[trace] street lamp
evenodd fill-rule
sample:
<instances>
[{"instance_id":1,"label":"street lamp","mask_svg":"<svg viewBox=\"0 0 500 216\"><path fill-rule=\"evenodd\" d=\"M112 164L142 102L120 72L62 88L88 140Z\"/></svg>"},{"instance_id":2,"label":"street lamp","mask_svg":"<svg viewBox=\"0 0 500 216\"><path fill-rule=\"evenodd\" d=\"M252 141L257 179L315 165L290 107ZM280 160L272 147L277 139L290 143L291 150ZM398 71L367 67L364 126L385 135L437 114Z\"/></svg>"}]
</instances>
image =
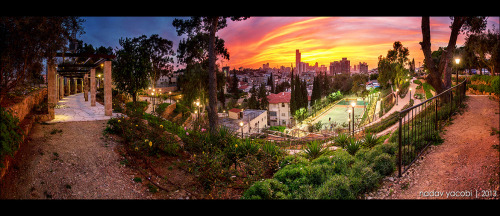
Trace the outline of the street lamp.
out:
<instances>
[{"instance_id":1,"label":"street lamp","mask_svg":"<svg viewBox=\"0 0 500 216\"><path fill-rule=\"evenodd\" d=\"M348 111L348 121L349 129L349 133L351 133L351 112L353 111L349 110Z\"/></svg>"},{"instance_id":2,"label":"street lamp","mask_svg":"<svg viewBox=\"0 0 500 216\"><path fill-rule=\"evenodd\" d=\"M169 103L172 103L171 98L171 93L173 92L169 91Z\"/></svg>"},{"instance_id":3,"label":"street lamp","mask_svg":"<svg viewBox=\"0 0 500 216\"><path fill-rule=\"evenodd\" d=\"M398 93L399 89L397 87L396 92L396 105L398 105Z\"/></svg>"},{"instance_id":4,"label":"street lamp","mask_svg":"<svg viewBox=\"0 0 500 216\"><path fill-rule=\"evenodd\" d=\"M200 103L198 102L196 102L196 106L198 107L198 118L199 120L200 110Z\"/></svg>"},{"instance_id":5,"label":"street lamp","mask_svg":"<svg viewBox=\"0 0 500 216\"><path fill-rule=\"evenodd\" d=\"M243 122L241 122L239 123L241 130L241 138L243 138Z\"/></svg>"},{"instance_id":6,"label":"street lamp","mask_svg":"<svg viewBox=\"0 0 500 216\"><path fill-rule=\"evenodd\" d=\"M457 66L456 73L456 80L458 86L458 81L459 83L458 78L458 68ZM460 59L458 58L456 58L455 61L458 67L459 62L460 64Z\"/></svg>"},{"instance_id":7,"label":"street lamp","mask_svg":"<svg viewBox=\"0 0 500 216\"><path fill-rule=\"evenodd\" d=\"M355 120L354 113L355 102L353 102L352 104L351 102L352 110L352 116L353 122L352 120L353 124L352 122L353 125L352 130L352 135L354 136L355 125L354 124Z\"/></svg>"},{"instance_id":8,"label":"street lamp","mask_svg":"<svg viewBox=\"0 0 500 216\"><path fill-rule=\"evenodd\" d=\"M152 97L151 101L153 102L153 113L155 110L155 103L154 96L154 92L151 92L151 99Z\"/></svg>"},{"instance_id":9,"label":"street lamp","mask_svg":"<svg viewBox=\"0 0 500 216\"><path fill-rule=\"evenodd\" d=\"M411 99L411 92L412 90L410 86L409 90L410 96L410 101Z\"/></svg>"}]
</instances>

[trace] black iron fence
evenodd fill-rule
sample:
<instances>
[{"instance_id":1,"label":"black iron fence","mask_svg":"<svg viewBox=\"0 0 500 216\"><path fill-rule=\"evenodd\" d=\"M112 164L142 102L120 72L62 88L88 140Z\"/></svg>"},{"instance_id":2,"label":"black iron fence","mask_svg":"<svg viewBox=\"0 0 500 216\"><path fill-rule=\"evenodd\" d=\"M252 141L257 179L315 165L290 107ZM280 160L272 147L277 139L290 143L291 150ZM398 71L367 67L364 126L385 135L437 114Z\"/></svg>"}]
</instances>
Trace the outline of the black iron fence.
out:
<instances>
[{"instance_id":1,"label":"black iron fence","mask_svg":"<svg viewBox=\"0 0 500 216\"><path fill-rule=\"evenodd\" d=\"M439 141L439 127L440 123L450 118L458 109L462 104L465 98L466 86L466 80L421 103L400 111L398 116L399 124L397 131L398 136L397 139L399 148L397 163L399 177L416 161L429 145Z\"/></svg>"}]
</instances>

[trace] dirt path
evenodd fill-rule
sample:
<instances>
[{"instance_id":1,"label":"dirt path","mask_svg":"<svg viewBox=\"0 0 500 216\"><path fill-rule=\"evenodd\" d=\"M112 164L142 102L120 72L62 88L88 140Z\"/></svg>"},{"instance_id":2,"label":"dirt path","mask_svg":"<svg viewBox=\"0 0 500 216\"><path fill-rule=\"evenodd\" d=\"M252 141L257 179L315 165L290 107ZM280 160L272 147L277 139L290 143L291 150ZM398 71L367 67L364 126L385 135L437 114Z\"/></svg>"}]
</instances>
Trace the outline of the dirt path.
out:
<instances>
[{"instance_id":1,"label":"dirt path","mask_svg":"<svg viewBox=\"0 0 500 216\"><path fill-rule=\"evenodd\" d=\"M130 170L120 163L122 159L115 150L116 142L103 137L102 132L106 125L106 120L99 121L73 122L50 124L35 124L28 142L24 143L18 153L11 169L0 184L0 199L122 199L151 199L151 194L144 190L143 186L133 181L134 175Z\"/></svg>"},{"instance_id":2,"label":"dirt path","mask_svg":"<svg viewBox=\"0 0 500 216\"><path fill-rule=\"evenodd\" d=\"M393 177L385 178L383 185L377 192L367 195L371 198L378 199L494 199L500 198L499 183L499 134L492 134L492 127L499 131L499 103L484 96L470 96L467 102L468 106L466 110L462 115L454 116L451 125L445 127L441 137L446 141L440 145L431 147L401 178Z\"/></svg>"}]
</instances>

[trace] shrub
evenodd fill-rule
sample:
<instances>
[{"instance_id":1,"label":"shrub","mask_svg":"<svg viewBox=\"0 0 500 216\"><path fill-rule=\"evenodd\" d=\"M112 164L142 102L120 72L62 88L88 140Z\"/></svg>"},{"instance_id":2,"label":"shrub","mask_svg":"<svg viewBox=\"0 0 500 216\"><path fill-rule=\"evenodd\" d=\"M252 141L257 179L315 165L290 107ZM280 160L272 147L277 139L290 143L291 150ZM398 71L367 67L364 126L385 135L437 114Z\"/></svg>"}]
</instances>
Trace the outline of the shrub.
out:
<instances>
[{"instance_id":1,"label":"shrub","mask_svg":"<svg viewBox=\"0 0 500 216\"><path fill-rule=\"evenodd\" d=\"M285 199L287 198L285 194L287 194L288 190L287 186L275 179L265 179L267 180L255 182L252 186L245 191L242 196L242 199Z\"/></svg>"},{"instance_id":2,"label":"shrub","mask_svg":"<svg viewBox=\"0 0 500 216\"><path fill-rule=\"evenodd\" d=\"M21 141L20 128L18 125L19 121L17 117L12 116L7 110L0 106L0 138L1 136L0 145L0 167L3 167L3 160L6 155L13 155L18 148L19 144Z\"/></svg>"},{"instance_id":3,"label":"shrub","mask_svg":"<svg viewBox=\"0 0 500 216\"><path fill-rule=\"evenodd\" d=\"M311 160L316 159L327 151L327 148L324 148L323 143L319 141L315 140L311 141L312 142L307 143L306 147L304 151L308 159L309 158Z\"/></svg>"},{"instance_id":4,"label":"shrub","mask_svg":"<svg viewBox=\"0 0 500 216\"><path fill-rule=\"evenodd\" d=\"M352 190L350 186L350 182L346 175L335 175L329 179L317 190L317 193L316 198L319 199L356 199L355 194Z\"/></svg>"},{"instance_id":5,"label":"shrub","mask_svg":"<svg viewBox=\"0 0 500 216\"><path fill-rule=\"evenodd\" d=\"M333 171L338 174L343 174L347 173L348 170L351 165L355 162L355 158L351 155L345 151L336 151L330 156L328 156L330 163L335 164Z\"/></svg>"},{"instance_id":6,"label":"shrub","mask_svg":"<svg viewBox=\"0 0 500 216\"><path fill-rule=\"evenodd\" d=\"M334 142L336 146L341 146L339 147L345 148L345 147L348 143L349 142L348 137L350 136L346 135L348 134L342 133L340 134L336 137L334 138Z\"/></svg>"},{"instance_id":7,"label":"shrub","mask_svg":"<svg viewBox=\"0 0 500 216\"><path fill-rule=\"evenodd\" d=\"M363 143L362 146L366 148L371 148L381 143L381 140L376 136L377 135L372 133L368 133L364 135Z\"/></svg>"},{"instance_id":8,"label":"shrub","mask_svg":"<svg viewBox=\"0 0 500 216\"><path fill-rule=\"evenodd\" d=\"M345 148L349 154L354 155L355 155L357 151L362 147L360 146L364 143L362 141L351 138L350 140L349 138L349 142Z\"/></svg>"},{"instance_id":9,"label":"shrub","mask_svg":"<svg viewBox=\"0 0 500 216\"><path fill-rule=\"evenodd\" d=\"M395 165L394 159L388 154L387 153L383 153L376 157L375 158L373 164L374 162L373 168L375 171L384 176L390 174L394 171Z\"/></svg>"},{"instance_id":10,"label":"shrub","mask_svg":"<svg viewBox=\"0 0 500 216\"><path fill-rule=\"evenodd\" d=\"M295 155L287 155L289 156L285 156L283 160L281 161L280 166L282 169L287 166L298 166L296 165L304 166L309 164L309 160L308 160L303 157Z\"/></svg>"},{"instance_id":11,"label":"shrub","mask_svg":"<svg viewBox=\"0 0 500 216\"><path fill-rule=\"evenodd\" d=\"M372 168L366 162L362 161L358 161L352 165L351 170L349 174L351 186L352 190L357 194L361 194L362 193L367 192L377 187L379 182L382 177L378 172L374 172Z\"/></svg>"},{"instance_id":12,"label":"shrub","mask_svg":"<svg viewBox=\"0 0 500 216\"><path fill-rule=\"evenodd\" d=\"M136 101L135 103L133 102L129 102L125 104L126 108L126 112L127 116L132 117L137 117L141 118L147 108L148 104L148 102L144 101Z\"/></svg>"}]
</instances>

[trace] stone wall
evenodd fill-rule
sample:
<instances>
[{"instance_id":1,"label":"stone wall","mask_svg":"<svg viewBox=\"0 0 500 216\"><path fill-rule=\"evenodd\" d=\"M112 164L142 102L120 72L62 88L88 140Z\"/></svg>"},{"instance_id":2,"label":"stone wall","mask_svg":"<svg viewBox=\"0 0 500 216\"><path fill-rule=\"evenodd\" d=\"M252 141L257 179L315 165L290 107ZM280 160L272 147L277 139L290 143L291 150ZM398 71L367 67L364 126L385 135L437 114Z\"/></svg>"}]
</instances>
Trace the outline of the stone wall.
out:
<instances>
[{"instance_id":1,"label":"stone wall","mask_svg":"<svg viewBox=\"0 0 500 216\"><path fill-rule=\"evenodd\" d=\"M171 104L165 108L164 112L161 115L163 118L168 119L168 117L172 114L176 107L176 103L172 103L174 104Z\"/></svg>"},{"instance_id":2,"label":"stone wall","mask_svg":"<svg viewBox=\"0 0 500 216\"><path fill-rule=\"evenodd\" d=\"M47 96L47 88L44 88L37 91L32 92L27 96L20 102L4 108L9 112L15 117L19 118L19 125L21 129L22 136L21 141L19 144L18 149L22 146L21 145L30 132L34 123L38 120L43 119L47 119L48 114L44 115L35 115L31 112L35 106L43 102ZM4 159L3 163L4 167L0 167L0 181L6 173L13 158L12 156L8 155ZM16 155L17 151L13 154Z\"/></svg>"},{"instance_id":3,"label":"stone wall","mask_svg":"<svg viewBox=\"0 0 500 216\"><path fill-rule=\"evenodd\" d=\"M5 107L7 111L9 111L13 116L18 118L21 123L25 117L29 114L34 107L34 106L39 104L42 103L47 95L47 88L44 88L37 91L32 92L27 96L20 102L8 107Z\"/></svg>"}]
</instances>

